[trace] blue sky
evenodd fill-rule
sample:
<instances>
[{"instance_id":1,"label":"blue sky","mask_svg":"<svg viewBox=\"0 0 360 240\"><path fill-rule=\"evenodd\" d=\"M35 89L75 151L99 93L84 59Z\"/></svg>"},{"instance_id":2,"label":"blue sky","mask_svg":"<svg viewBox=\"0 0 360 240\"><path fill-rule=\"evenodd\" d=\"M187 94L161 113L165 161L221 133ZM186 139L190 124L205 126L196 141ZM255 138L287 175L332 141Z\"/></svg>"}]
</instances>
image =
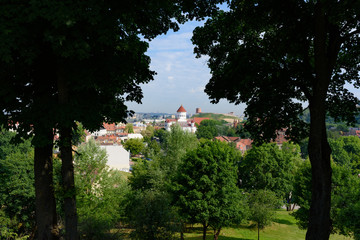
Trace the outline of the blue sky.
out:
<instances>
[{"instance_id":1,"label":"blue sky","mask_svg":"<svg viewBox=\"0 0 360 240\"><path fill-rule=\"evenodd\" d=\"M142 86L144 97L141 104L131 103L127 103L129 109L139 112L158 112L175 113L181 104L184 106L188 113L194 113L197 107L201 108L203 112L226 113L233 112L237 115L243 115L244 105L236 105L228 103L225 99L218 104L211 104L209 98L204 92L205 86L211 77L209 68L207 66L205 57L197 59L193 53L193 46L191 42L192 32L196 26L202 25L201 22L192 21L188 22L181 26L178 32L169 31L166 35L159 36L150 42L147 55L151 57L151 63L150 68L158 73L154 78L155 80Z\"/></svg>"},{"instance_id":2,"label":"blue sky","mask_svg":"<svg viewBox=\"0 0 360 240\"><path fill-rule=\"evenodd\" d=\"M211 77L210 71L206 63L206 57L196 59L193 53L193 46L191 42L192 33L195 27L203 24L203 22L192 21L180 26L178 33L170 31L165 35L159 36L150 42L147 55L151 57L151 63L150 68L158 73L154 78L155 80L142 86L144 97L141 104L127 102L128 109L137 112L156 112L175 113L178 108L182 104L188 113L195 113L195 109L199 107L203 112L224 113L234 112L237 115L243 115L245 105L237 105L231 104L226 100L222 100L217 104L211 104L209 98L204 92L205 86ZM355 94L356 97L360 98L360 91L347 84L348 89Z\"/></svg>"}]
</instances>

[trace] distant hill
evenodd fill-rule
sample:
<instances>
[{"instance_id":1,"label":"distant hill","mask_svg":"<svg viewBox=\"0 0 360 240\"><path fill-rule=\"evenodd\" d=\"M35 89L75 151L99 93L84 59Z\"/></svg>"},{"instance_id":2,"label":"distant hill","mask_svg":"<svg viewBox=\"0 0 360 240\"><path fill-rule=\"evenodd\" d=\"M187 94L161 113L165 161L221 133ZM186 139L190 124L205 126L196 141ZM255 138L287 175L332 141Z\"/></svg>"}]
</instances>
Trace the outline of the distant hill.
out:
<instances>
[{"instance_id":1,"label":"distant hill","mask_svg":"<svg viewBox=\"0 0 360 240\"><path fill-rule=\"evenodd\" d=\"M209 118L215 120L221 121L222 120L232 123L234 119L239 119L239 117L228 114L224 114L208 113L199 113L192 116L193 117L204 117Z\"/></svg>"}]
</instances>

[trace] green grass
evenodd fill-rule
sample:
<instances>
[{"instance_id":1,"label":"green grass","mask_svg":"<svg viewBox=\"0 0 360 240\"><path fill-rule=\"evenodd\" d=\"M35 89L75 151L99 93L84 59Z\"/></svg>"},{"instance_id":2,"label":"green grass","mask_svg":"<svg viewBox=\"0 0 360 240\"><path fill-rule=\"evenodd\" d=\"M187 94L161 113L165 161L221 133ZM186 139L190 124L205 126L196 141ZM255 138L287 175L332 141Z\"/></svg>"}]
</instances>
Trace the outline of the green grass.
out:
<instances>
[{"instance_id":1,"label":"green grass","mask_svg":"<svg viewBox=\"0 0 360 240\"><path fill-rule=\"evenodd\" d=\"M305 238L306 231L299 229L293 216L289 215L289 212L283 210L279 210L276 214L275 222L271 225L267 227L262 231L260 231L260 240L304 240ZM236 227L223 229L220 234L219 240L257 240L257 228L252 228L250 224L243 224ZM196 225L193 231L185 234L185 239L190 240L198 240L202 239L202 230L200 225ZM351 240L352 238L347 237L340 235L331 235L329 240ZM213 239L213 233L211 229L207 233L207 239Z\"/></svg>"},{"instance_id":2,"label":"green grass","mask_svg":"<svg viewBox=\"0 0 360 240\"><path fill-rule=\"evenodd\" d=\"M208 117L208 118L220 121L223 119L238 119L238 117L234 116L230 116L221 114L209 113L200 113L193 116L194 117Z\"/></svg>"}]
</instances>

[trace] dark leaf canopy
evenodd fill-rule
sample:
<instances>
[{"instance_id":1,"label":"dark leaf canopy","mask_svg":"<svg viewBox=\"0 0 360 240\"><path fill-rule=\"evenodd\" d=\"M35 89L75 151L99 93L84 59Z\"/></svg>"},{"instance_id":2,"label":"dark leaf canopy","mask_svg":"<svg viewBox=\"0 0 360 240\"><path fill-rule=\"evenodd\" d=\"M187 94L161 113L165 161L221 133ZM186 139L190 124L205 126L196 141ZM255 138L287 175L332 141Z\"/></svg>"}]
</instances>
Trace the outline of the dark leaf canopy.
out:
<instances>
[{"instance_id":1,"label":"dark leaf canopy","mask_svg":"<svg viewBox=\"0 0 360 240\"><path fill-rule=\"evenodd\" d=\"M139 0L131 1L51 1L20 1L3 1L0 7L0 77L1 81L0 94L1 122L8 122L10 117L13 123L20 122L19 132L28 132L31 125L39 125L49 128L59 124L70 126L76 120L82 122L85 128L92 130L97 129L103 121L109 122L123 121L129 112L124 101L141 102L142 96L140 85L152 80L156 72L149 70L150 58L145 54L149 45L141 37L150 40L160 34L166 33L169 29L178 30L178 23L182 23L188 18L199 18L215 10L217 1L175 1L165 0L143 1ZM59 104L62 98L67 100Z\"/></svg>"},{"instance_id":2,"label":"dark leaf canopy","mask_svg":"<svg viewBox=\"0 0 360 240\"><path fill-rule=\"evenodd\" d=\"M314 90L318 83L315 61L314 45L316 20L314 13L318 7L325 13L326 24L326 44L325 49L327 58L326 73L331 79L327 96L327 109L330 115L350 122L354 121L354 114L357 110L355 106L358 100L347 88L349 83L359 87L360 53L359 43L360 5L359 1L308 1L292 0L288 1L272 0L265 0L247 1L235 0L229 2L229 11L220 11L206 22L204 27L195 28L193 40L196 56L209 55L208 64L211 70L212 76L205 90L214 104L223 97L236 104L245 103L247 107L245 113L249 119L248 127L254 136L258 136L260 142L274 137L274 130L278 129L287 128L289 136L294 140L302 138L307 132L307 125L298 118L303 109L303 102L313 102Z\"/></svg>"}]
</instances>

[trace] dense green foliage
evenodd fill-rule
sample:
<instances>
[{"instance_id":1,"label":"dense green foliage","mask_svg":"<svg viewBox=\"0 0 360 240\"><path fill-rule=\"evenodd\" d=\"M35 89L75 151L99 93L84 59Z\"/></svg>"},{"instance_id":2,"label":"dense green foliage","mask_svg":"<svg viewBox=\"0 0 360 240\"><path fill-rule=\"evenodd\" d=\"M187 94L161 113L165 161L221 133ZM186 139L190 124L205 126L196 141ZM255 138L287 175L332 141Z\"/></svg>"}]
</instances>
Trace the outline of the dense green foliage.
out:
<instances>
[{"instance_id":1,"label":"dense green foliage","mask_svg":"<svg viewBox=\"0 0 360 240\"><path fill-rule=\"evenodd\" d=\"M126 205L125 196L129 190L126 180L120 172L116 170L111 170L106 166L107 158L106 151L99 146L92 140L85 144L78 147L78 153L75 157L75 175L77 203L77 212L79 216L79 229L82 234L82 239L100 239L109 238L109 230L115 227L118 222L124 217L125 209Z\"/></svg>"},{"instance_id":2,"label":"dense green foliage","mask_svg":"<svg viewBox=\"0 0 360 240\"><path fill-rule=\"evenodd\" d=\"M295 180L294 178L299 164L301 163L300 150L299 146L288 142L285 142L280 149L275 143L264 144L258 147L254 147L246 153L239 166L239 176L241 183L241 187L245 188L248 191L264 189L272 191L287 204L292 204L291 194Z\"/></svg>"},{"instance_id":3,"label":"dense green foliage","mask_svg":"<svg viewBox=\"0 0 360 240\"><path fill-rule=\"evenodd\" d=\"M198 139L202 138L209 139L213 139L214 137L218 136L218 127L220 124L220 122L215 120L203 120L198 128L197 127L196 135Z\"/></svg>"},{"instance_id":4,"label":"dense green foliage","mask_svg":"<svg viewBox=\"0 0 360 240\"><path fill-rule=\"evenodd\" d=\"M137 155L137 154L141 153L144 148L144 144L142 139L136 138L131 138L133 139L128 139L123 145L126 150L129 151L131 155Z\"/></svg>"},{"instance_id":5,"label":"dense green foliage","mask_svg":"<svg viewBox=\"0 0 360 240\"><path fill-rule=\"evenodd\" d=\"M176 203L183 218L192 223L202 223L205 233L208 226L211 226L218 237L222 227L228 226L233 223L237 223L244 219L246 215L246 206L244 198L240 190L236 187L237 179L236 164L239 159L240 154L233 148L226 144L218 141L204 141L194 150L189 152L184 159L183 163L180 165L178 175L175 181L175 187L174 194L176 198Z\"/></svg>"},{"instance_id":6,"label":"dense green foliage","mask_svg":"<svg viewBox=\"0 0 360 240\"><path fill-rule=\"evenodd\" d=\"M143 95L140 85L152 81L155 73L149 69L150 59L145 53L149 45L143 38L150 40L161 34L166 33L169 29L178 30L179 24L194 18L200 19L216 9L217 0L207 1L173 1L165 0L129 2L109 1L33 1L3 1L0 7L0 73L1 84L0 99L0 123L13 128L18 122L17 133L25 137L29 131L34 132L35 157L40 156L35 161L35 178L37 209L37 221L39 238L58 238L52 178L52 167L45 169L45 165L52 166L51 153L53 128L61 132L60 141L64 191L74 191L74 184L70 137L75 121L81 122L87 130L96 130L105 122L123 122L129 113L124 101L135 101L140 103ZM66 225L68 238L78 238L76 227L76 201L72 194L65 199ZM47 180L40 175L46 170ZM42 165L41 161L49 161Z\"/></svg>"},{"instance_id":7,"label":"dense green foliage","mask_svg":"<svg viewBox=\"0 0 360 240\"><path fill-rule=\"evenodd\" d=\"M0 236L6 236L10 239L13 237L19 237L31 234L35 226L35 207L34 203L35 197L33 163L34 165L34 159L33 148L31 147L30 140L14 145L11 141L15 135L15 133L1 129L0 136L0 216L1 222Z\"/></svg>"},{"instance_id":8,"label":"dense green foliage","mask_svg":"<svg viewBox=\"0 0 360 240\"><path fill-rule=\"evenodd\" d=\"M134 190L128 198L129 204L127 208L127 214L129 223L134 230L131 234L131 238L139 240L165 240L178 239L173 235L180 230L180 222L175 208L171 204L171 199L168 193L155 189L148 189L143 191L139 190Z\"/></svg>"},{"instance_id":9,"label":"dense green foliage","mask_svg":"<svg viewBox=\"0 0 360 240\"><path fill-rule=\"evenodd\" d=\"M360 112L355 105L360 101L348 88L349 84L358 87L360 83L360 44L360 2L327 0L315 1L294 0L290 1L266 0L247 1L241 0L227 1L229 10L225 11L220 10L206 21L205 26L195 28L193 39L197 56L208 55L208 65L211 71L211 77L205 89L213 103L217 103L224 98L235 104L246 103L245 114L247 118L246 126L254 139L254 144L265 142L275 138L278 130L285 129L288 137L298 142L307 136L309 137L309 157L314 175L312 182L312 195L307 240L328 240L331 227L330 215L331 199L331 167L330 158L331 150L328 143L325 121L328 114L336 120L355 124L355 116ZM299 116L307 106L310 112L310 123L303 121ZM302 102L307 102L308 106L303 105Z\"/></svg>"},{"instance_id":10,"label":"dense green foliage","mask_svg":"<svg viewBox=\"0 0 360 240\"><path fill-rule=\"evenodd\" d=\"M275 193L269 190L259 189L261 190L256 190L252 191L249 195L249 199L248 200L250 208L250 212L249 219L255 223L258 231L258 239L260 239L260 230L264 229L267 226L271 224L275 215L275 210L279 207L280 203Z\"/></svg>"},{"instance_id":11,"label":"dense green foliage","mask_svg":"<svg viewBox=\"0 0 360 240\"><path fill-rule=\"evenodd\" d=\"M332 188L332 194L331 217L334 227L333 231L345 235L351 235L355 237L355 239L360 239L358 230L359 228L359 224L358 217L360 213L360 206L357 199L359 199L360 195L359 187L360 179L357 174L353 174L347 165L342 165L338 163L333 163ZM296 179L293 194L295 203L301 207L297 211L293 213L300 228L306 229L308 224L308 216L310 207L311 195L311 167L309 161L305 161L300 167L296 174L295 179Z\"/></svg>"},{"instance_id":12,"label":"dense green foliage","mask_svg":"<svg viewBox=\"0 0 360 240\"><path fill-rule=\"evenodd\" d=\"M356 136L350 136L348 137L340 137L336 139L329 139L329 141L332 151L332 157L335 163L339 164L340 165L345 166L352 170L354 174L359 173L360 167L360 139Z\"/></svg>"}]
</instances>

